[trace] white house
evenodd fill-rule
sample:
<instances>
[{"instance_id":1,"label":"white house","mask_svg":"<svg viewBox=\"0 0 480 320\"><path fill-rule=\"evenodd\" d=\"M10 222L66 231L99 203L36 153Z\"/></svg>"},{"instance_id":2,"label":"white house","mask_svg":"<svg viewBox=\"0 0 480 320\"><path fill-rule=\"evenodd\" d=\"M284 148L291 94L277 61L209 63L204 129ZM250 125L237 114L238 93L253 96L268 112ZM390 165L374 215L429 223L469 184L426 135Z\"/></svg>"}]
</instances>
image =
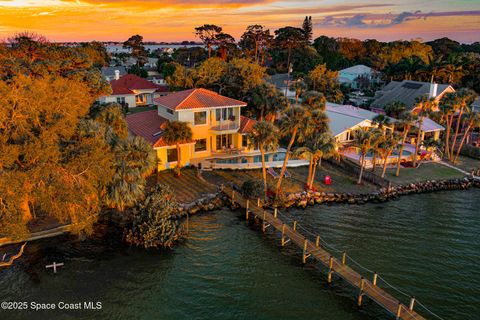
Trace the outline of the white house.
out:
<instances>
[{"instance_id":1,"label":"white house","mask_svg":"<svg viewBox=\"0 0 480 320\"><path fill-rule=\"evenodd\" d=\"M369 82L369 83L378 81L378 73L373 69L367 66L363 65L356 65L339 71L338 76L339 83L349 86L354 89L358 89L362 87L362 79Z\"/></svg>"},{"instance_id":2,"label":"white house","mask_svg":"<svg viewBox=\"0 0 480 320\"><path fill-rule=\"evenodd\" d=\"M109 82L112 88L112 94L108 96L104 96L99 99L102 103L115 102L124 105L126 105L131 108L133 107L142 106L153 104L153 99L168 93L168 87L155 84L145 79L132 74L128 74L121 77L117 76L117 78Z\"/></svg>"}]
</instances>

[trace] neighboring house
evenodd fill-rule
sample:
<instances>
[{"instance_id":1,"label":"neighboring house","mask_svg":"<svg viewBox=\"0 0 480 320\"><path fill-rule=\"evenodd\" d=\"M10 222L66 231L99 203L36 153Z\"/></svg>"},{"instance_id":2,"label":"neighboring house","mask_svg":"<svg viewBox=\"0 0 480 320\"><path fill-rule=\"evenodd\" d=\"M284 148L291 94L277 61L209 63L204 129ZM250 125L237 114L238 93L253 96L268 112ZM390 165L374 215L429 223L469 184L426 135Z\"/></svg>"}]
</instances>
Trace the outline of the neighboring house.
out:
<instances>
[{"instance_id":1,"label":"neighboring house","mask_svg":"<svg viewBox=\"0 0 480 320\"><path fill-rule=\"evenodd\" d=\"M124 66L111 66L107 67L102 67L101 72L103 77L108 81L118 79L122 76L126 75L127 71Z\"/></svg>"},{"instance_id":2,"label":"neighboring house","mask_svg":"<svg viewBox=\"0 0 480 320\"><path fill-rule=\"evenodd\" d=\"M164 125L169 121L179 121L188 122L192 130L193 139L181 145L181 156L182 166L189 165L194 165L206 168L234 168L261 167L260 152L249 146L247 136L251 131L255 121L241 115L241 108L246 106L245 102L223 96L205 89L191 89L170 94L154 99L159 109L127 115L127 121L129 130L132 134L141 136L151 143L156 152L158 163L158 170L173 168L177 165L178 159L176 145L168 145L162 137ZM285 152L283 154L272 151L266 159L274 165L280 164L284 158Z\"/></svg>"},{"instance_id":3,"label":"neighboring house","mask_svg":"<svg viewBox=\"0 0 480 320\"><path fill-rule=\"evenodd\" d=\"M329 119L329 126L336 141L343 145L350 143L354 140L353 131L361 127L368 128L377 126L373 123L373 119L379 114L361 108L349 105L341 105L327 102L326 109L326 113Z\"/></svg>"},{"instance_id":4,"label":"neighboring house","mask_svg":"<svg viewBox=\"0 0 480 320\"><path fill-rule=\"evenodd\" d=\"M144 68L147 69L151 69L156 70L158 65L158 58L151 58L149 57L147 61L144 65Z\"/></svg>"},{"instance_id":5,"label":"neighboring house","mask_svg":"<svg viewBox=\"0 0 480 320\"><path fill-rule=\"evenodd\" d=\"M276 86L278 90L284 94L289 100L294 101L295 101L296 95L296 94L295 90L292 90L292 85L293 85L295 81L291 74L290 76L286 73L282 74L277 74L273 75L266 79L267 81L268 82Z\"/></svg>"},{"instance_id":6,"label":"neighboring house","mask_svg":"<svg viewBox=\"0 0 480 320\"><path fill-rule=\"evenodd\" d=\"M153 104L153 99L169 92L167 86L161 86L153 83L145 79L132 74L128 74L110 81L110 84L112 88L112 93L108 96L104 96L99 99L101 103L116 102L123 105L126 105L130 108L152 104Z\"/></svg>"},{"instance_id":7,"label":"neighboring house","mask_svg":"<svg viewBox=\"0 0 480 320\"><path fill-rule=\"evenodd\" d=\"M360 127L368 128L376 126L373 119L380 114L357 107L348 105L340 105L327 102L326 111L329 121L329 125L335 139L341 144L347 144L353 141L354 139L352 132ZM422 127L421 140L431 137L438 141L441 131L445 130L445 128L434 121L427 117L424 117ZM413 144L415 143L416 135L413 135L409 141ZM390 118L392 126L397 119ZM414 126L418 127L418 123ZM388 129L393 130L389 126Z\"/></svg>"},{"instance_id":8,"label":"neighboring house","mask_svg":"<svg viewBox=\"0 0 480 320\"><path fill-rule=\"evenodd\" d=\"M377 83L379 80L378 73L373 69L367 66L363 65L357 65L338 71L338 79L341 84L346 85L354 89L361 89L369 86L373 83Z\"/></svg>"},{"instance_id":9,"label":"neighboring house","mask_svg":"<svg viewBox=\"0 0 480 320\"><path fill-rule=\"evenodd\" d=\"M416 99L425 96L429 98L434 98L438 103L446 93L455 92L452 86L445 84L440 84L407 80L402 81L393 81L388 84L381 90L376 93L375 99L371 105L371 109L375 111L383 110L388 104L398 101L403 103L413 111L416 103Z\"/></svg>"}]
</instances>

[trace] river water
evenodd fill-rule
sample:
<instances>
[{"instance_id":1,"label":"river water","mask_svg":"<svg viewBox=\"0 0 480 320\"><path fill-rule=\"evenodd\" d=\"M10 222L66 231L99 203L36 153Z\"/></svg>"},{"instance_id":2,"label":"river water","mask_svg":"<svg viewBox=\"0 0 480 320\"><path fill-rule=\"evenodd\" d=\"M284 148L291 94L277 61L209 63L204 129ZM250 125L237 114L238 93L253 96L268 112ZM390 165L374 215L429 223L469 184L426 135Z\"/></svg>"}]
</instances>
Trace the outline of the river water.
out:
<instances>
[{"instance_id":1,"label":"river water","mask_svg":"<svg viewBox=\"0 0 480 320\"><path fill-rule=\"evenodd\" d=\"M169 252L150 251L121 247L112 240L96 239L81 242L67 237L46 240L30 244L25 259L14 267L0 272L0 301L19 301L57 304L54 311L0 311L0 319L250 319L394 319L366 298L361 309L357 309L355 301L356 291L335 277L332 285L326 284L325 269L312 263L301 265L301 252L292 246L283 248L278 247L278 236L271 234L264 235L254 226L246 226L242 211L221 210L190 218L190 238ZM284 213L312 232L321 234L322 238L338 250L346 250L355 261L370 270L375 270L392 285L408 295L412 294L432 311L444 319L479 319L480 309L480 200L480 189L406 196L396 201L378 204L321 206L312 207L305 210L290 210ZM89 301L102 303L102 308L95 310L58 310L59 302L76 303ZM66 263L55 276L44 267L53 261ZM435 318L416 304L420 313L430 319ZM363 271L365 276L371 278L369 272L354 265L354 270ZM403 296L391 288L391 293L398 298ZM388 286L380 280L381 287ZM408 296L402 300L408 304Z\"/></svg>"}]
</instances>

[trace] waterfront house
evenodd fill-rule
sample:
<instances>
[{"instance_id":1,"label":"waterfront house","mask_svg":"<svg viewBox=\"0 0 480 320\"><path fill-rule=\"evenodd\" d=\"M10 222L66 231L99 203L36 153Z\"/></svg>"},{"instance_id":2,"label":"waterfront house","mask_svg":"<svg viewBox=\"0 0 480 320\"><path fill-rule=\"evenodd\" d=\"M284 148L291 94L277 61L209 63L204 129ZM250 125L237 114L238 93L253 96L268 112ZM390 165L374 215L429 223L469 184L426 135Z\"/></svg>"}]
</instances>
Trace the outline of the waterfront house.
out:
<instances>
[{"instance_id":1,"label":"waterfront house","mask_svg":"<svg viewBox=\"0 0 480 320\"><path fill-rule=\"evenodd\" d=\"M380 114L364 109L349 105L343 105L327 102L326 109L326 113L329 119L329 125L333 135L336 140L340 145L344 145L352 143L354 139L353 132L360 127L366 128L377 127L373 120L373 119ZM385 127L389 130L393 130L391 127ZM392 119L392 124L395 119Z\"/></svg>"},{"instance_id":2,"label":"waterfront house","mask_svg":"<svg viewBox=\"0 0 480 320\"><path fill-rule=\"evenodd\" d=\"M447 84L442 84L423 82L408 80L400 81L392 81L381 90L376 92L375 99L370 106L373 111L383 111L388 104L395 102L403 102L409 109L413 111L416 103L416 99L424 96L430 98L434 98L437 103L441 100L446 93L455 92L454 88Z\"/></svg>"},{"instance_id":3,"label":"waterfront house","mask_svg":"<svg viewBox=\"0 0 480 320\"><path fill-rule=\"evenodd\" d=\"M255 120L242 116L240 111L247 105L245 102L230 98L205 89L191 89L169 94L153 99L158 109L127 115L127 121L129 130L132 134L141 136L151 143L156 152L158 163L157 170L173 168L177 165L178 158L176 146L167 144L162 137L163 129L168 121L180 121L187 122L192 130L193 139L181 145L181 156L182 166L192 165L202 167L203 169L228 168L234 169L257 168L261 167L260 152L249 145L247 136L252 130ZM268 152L267 161L270 166L281 166L286 152L282 149ZM290 165L299 165L304 160L292 160Z\"/></svg>"},{"instance_id":4,"label":"waterfront house","mask_svg":"<svg viewBox=\"0 0 480 320\"><path fill-rule=\"evenodd\" d=\"M101 103L115 102L133 108L139 106L144 106L153 104L154 97L155 98L168 93L168 87L155 84L145 79L132 74L128 74L121 76L117 72L114 79L110 81L112 92L109 96L104 96L99 99Z\"/></svg>"}]
</instances>

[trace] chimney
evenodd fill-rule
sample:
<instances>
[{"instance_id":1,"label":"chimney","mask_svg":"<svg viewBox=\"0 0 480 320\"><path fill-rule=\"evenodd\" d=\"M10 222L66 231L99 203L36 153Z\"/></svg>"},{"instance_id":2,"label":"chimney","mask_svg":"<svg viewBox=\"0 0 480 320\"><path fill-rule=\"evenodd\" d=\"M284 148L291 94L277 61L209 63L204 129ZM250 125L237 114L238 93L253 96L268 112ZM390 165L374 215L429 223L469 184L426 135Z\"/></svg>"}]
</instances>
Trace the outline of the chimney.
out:
<instances>
[{"instance_id":1,"label":"chimney","mask_svg":"<svg viewBox=\"0 0 480 320\"><path fill-rule=\"evenodd\" d=\"M438 92L437 93L438 89L438 84L436 83L430 83L430 87L429 98L434 98L436 97Z\"/></svg>"},{"instance_id":2,"label":"chimney","mask_svg":"<svg viewBox=\"0 0 480 320\"><path fill-rule=\"evenodd\" d=\"M115 80L119 80L120 76L120 70L115 70Z\"/></svg>"}]
</instances>

